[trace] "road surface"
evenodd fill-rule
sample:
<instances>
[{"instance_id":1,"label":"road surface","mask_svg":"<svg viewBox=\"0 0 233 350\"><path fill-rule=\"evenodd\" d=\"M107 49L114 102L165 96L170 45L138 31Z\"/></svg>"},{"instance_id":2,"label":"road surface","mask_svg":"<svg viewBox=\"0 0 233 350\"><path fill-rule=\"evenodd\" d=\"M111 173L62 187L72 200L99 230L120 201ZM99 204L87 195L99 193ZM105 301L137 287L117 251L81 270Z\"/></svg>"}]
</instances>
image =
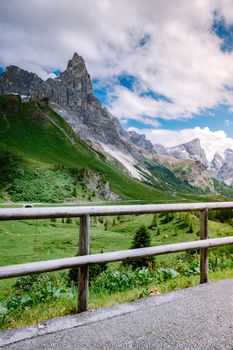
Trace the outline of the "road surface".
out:
<instances>
[{"instance_id":1,"label":"road surface","mask_svg":"<svg viewBox=\"0 0 233 350\"><path fill-rule=\"evenodd\" d=\"M90 350L106 350L147 350L151 349L166 350L192 350L196 349L211 350L233 350L233 279L227 279L191 288L141 300L132 303L120 305L115 307L52 320L43 325L8 331L0 333L0 343L5 350Z\"/></svg>"}]
</instances>

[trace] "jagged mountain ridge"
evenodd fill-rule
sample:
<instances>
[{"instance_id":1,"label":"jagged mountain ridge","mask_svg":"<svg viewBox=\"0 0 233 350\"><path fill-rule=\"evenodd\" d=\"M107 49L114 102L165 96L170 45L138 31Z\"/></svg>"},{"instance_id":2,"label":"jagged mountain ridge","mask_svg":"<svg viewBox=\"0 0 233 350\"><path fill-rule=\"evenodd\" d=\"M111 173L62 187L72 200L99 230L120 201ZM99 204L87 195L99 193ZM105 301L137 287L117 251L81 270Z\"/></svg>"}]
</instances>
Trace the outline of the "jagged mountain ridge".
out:
<instances>
[{"instance_id":1,"label":"jagged mountain ridge","mask_svg":"<svg viewBox=\"0 0 233 350\"><path fill-rule=\"evenodd\" d=\"M155 145L155 150L157 154L169 156L175 158L179 160L184 160L191 159L189 160L200 161L207 168L209 165L204 149L201 146L200 140L196 138L186 143L180 144L179 145L167 148L159 144Z\"/></svg>"},{"instance_id":2,"label":"jagged mountain ridge","mask_svg":"<svg viewBox=\"0 0 233 350\"><path fill-rule=\"evenodd\" d=\"M140 134L134 131L129 131L128 133L130 141L135 145L153 154L155 151L154 147L152 143L152 142L147 139L146 138L145 134Z\"/></svg>"},{"instance_id":3,"label":"jagged mountain ridge","mask_svg":"<svg viewBox=\"0 0 233 350\"><path fill-rule=\"evenodd\" d=\"M224 153L223 158L220 154L216 153L213 160L212 161L210 170L213 176L220 181L225 183L226 185L231 186L233 183L233 150L228 148L224 151Z\"/></svg>"},{"instance_id":4,"label":"jagged mountain ridge","mask_svg":"<svg viewBox=\"0 0 233 350\"><path fill-rule=\"evenodd\" d=\"M216 178L219 171L223 164L224 160L222 156L217 152L216 152L213 159L212 160L210 164L210 171L212 175L212 176Z\"/></svg>"},{"instance_id":5,"label":"jagged mountain ridge","mask_svg":"<svg viewBox=\"0 0 233 350\"><path fill-rule=\"evenodd\" d=\"M68 61L67 69L54 79L50 78L44 81L35 74L26 71L14 66L7 67L5 72L0 77L1 94L17 94L29 99L35 100L40 98L47 97L54 108L60 111L64 108L67 112L64 119L68 119L68 112L71 112L70 124L78 131L84 133L80 124L86 125L86 130L87 134L82 136L86 138L95 136L96 139L106 143L110 143L114 142L119 146L122 141L118 131L121 127L117 119L112 117L107 110L102 107L98 99L92 93L92 85L91 80L82 57L75 53L72 59ZM76 117L75 124L72 119L72 115Z\"/></svg>"},{"instance_id":6,"label":"jagged mountain ridge","mask_svg":"<svg viewBox=\"0 0 233 350\"><path fill-rule=\"evenodd\" d=\"M28 72L15 66L9 66L0 77L0 90L1 94L18 94L25 100L37 100L45 97L49 99L50 106L68 122L79 137L98 151L108 154L110 161L113 157L117 162L120 162L125 171L140 179L144 176L133 165L141 162L144 156L148 158L149 154L144 149L136 146L130 140L130 136L121 126L118 120L109 113L106 108L102 107L100 101L92 94L92 85L91 80L86 68L83 58L75 52L66 69L60 76L53 79L50 78L45 81L38 77L36 74ZM120 161L124 158L124 161Z\"/></svg>"},{"instance_id":7,"label":"jagged mountain ridge","mask_svg":"<svg viewBox=\"0 0 233 350\"><path fill-rule=\"evenodd\" d=\"M143 135L136 133L135 131L127 132L122 128L118 120L109 113L106 108L102 107L100 101L92 94L92 85L90 76L87 71L83 58L76 53L68 63L66 70L60 74L60 76L53 79L50 78L45 81L40 78L34 73L30 73L15 66L9 66L4 73L0 75L0 94L20 94L24 100L37 100L45 97L49 99L50 106L68 122L79 137L90 145L96 150L106 154L111 162L113 160L122 168L132 176L141 180L146 181L148 175L144 159L149 159L154 160L174 171L177 176L184 177L182 171L177 171L181 163L174 166L175 161L183 161L183 167L188 169L192 167L198 171L198 177L194 176L195 172L186 172L186 179L193 185L212 189L212 184L207 175L206 170L209 165L204 151L201 147L199 139L195 139L189 142L174 147L166 148L161 145L154 145ZM217 177L223 181L224 173L222 170ZM201 181L196 181L197 177ZM169 161L172 157L173 161Z\"/></svg>"},{"instance_id":8,"label":"jagged mountain ridge","mask_svg":"<svg viewBox=\"0 0 233 350\"><path fill-rule=\"evenodd\" d=\"M170 198L165 192L147 185L128 176L117 167L111 165L102 154L96 152L78 137L66 121L49 107L46 99L21 103L20 96L8 95L0 95L0 128L1 132L0 145L0 200L56 202L67 200L91 200L105 199L109 200L120 199L145 199L152 200L159 197L166 200Z\"/></svg>"}]
</instances>

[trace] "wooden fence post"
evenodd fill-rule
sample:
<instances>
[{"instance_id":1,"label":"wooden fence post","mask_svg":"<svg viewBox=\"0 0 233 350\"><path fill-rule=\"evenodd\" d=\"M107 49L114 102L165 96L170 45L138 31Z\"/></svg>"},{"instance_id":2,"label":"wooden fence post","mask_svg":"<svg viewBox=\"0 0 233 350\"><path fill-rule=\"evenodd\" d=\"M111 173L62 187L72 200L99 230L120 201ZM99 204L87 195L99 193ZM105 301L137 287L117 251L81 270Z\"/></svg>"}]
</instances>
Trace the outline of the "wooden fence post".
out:
<instances>
[{"instance_id":1,"label":"wooden fence post","mask_svg":"<svg viewBox=\"0 0 233 350\"><path fill-rule=\"evenodd\" d=\"M201 248L200 251L200 283L204 283L208 282L208 248ZM208 237L208 209L205 209L200 212L200 238L201 240L209 238Z\"/></svg>"},{"instance_id":2,"label":"wooden fence post","mask_svg":"<svg viewBox=\"0 0 233 350\"><path fill-rule=\"evenodd\" d=\"M88 300L89 278L89 268L88 266L84 266L79 268L78 281L78 302L77 311L80 312L86 311L88 307ZM88 215L84 215L80 217L80 221L79 242L79 255L88 255L89 253L89 240L90 220L90 216Z\"/></svg>"}]
</instances>

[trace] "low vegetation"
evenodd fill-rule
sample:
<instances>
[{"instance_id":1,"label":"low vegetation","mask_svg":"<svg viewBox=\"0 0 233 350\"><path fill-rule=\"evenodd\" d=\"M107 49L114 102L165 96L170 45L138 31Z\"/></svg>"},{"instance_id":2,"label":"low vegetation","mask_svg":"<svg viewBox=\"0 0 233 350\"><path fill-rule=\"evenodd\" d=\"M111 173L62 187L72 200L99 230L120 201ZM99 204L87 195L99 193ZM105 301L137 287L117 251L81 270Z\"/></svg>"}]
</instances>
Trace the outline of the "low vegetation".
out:
<instances>
[{"instance_id":1,"label":"low vegetation","mask_svg":"<svg viewBox=\"0 0 233 350\"><path fill-rule=\"evenodd\" d=\"M59 202L67 200L92 200L104 198L99 194L88 190L86 184L83 170L90 172L95 176L100 176L104 184L109 183L111 191L115 193L122 199L129 199L153 201L159 202L168 200L173 201L185 200L187 194L192 195L191 200L196 201L206 200L201 190L192 186L187 182L176 176L169 169L154 162L148 162L149 169L154 176L148 177L148 173L143 173L147 183L143 183L125 174L116 166L108 162L103 154L96 152L81 140L77 136L65 120L47 106L35 101L22 103L14 95L4 96L0 97L0 128L1 132L0 151L0 201L14 200L12 201ZM221 200L219 196L210 194L210 199ZM227 188L223 192L227 197Z\"/></svg>"},{"instance_id":2,"label":"low vegetation","mask_svg":"<svg viewBox=\"0 0 233 350\"><path fill-rule=\"evenodd\" d=\"M90 309L112 305L116 303L131 301L142 297L146 297L198 284L199 278L199 252L193 251L185 253L157 257L152 261L136 259L128 264L115 263L91 269L90 288ZM3 281L0 292L0 320L2 328L19 326L41 322L49 318L75 312L77 289L77 276L69 271L24 277L16 280ZM91 253L102 252L153 245L165 244L198 239L199 231L199 221L198 214L194 213L166 214L123 216L116 216L109 218L98 217L91 219ZM2 222L0 229L3 239L1 243L2 260L1 265L37 260L56 258L75 255L77 248L77 243L79 224L78 219L54 219L48 220L9 222ZM211 278L215 279L233 275L233 249L230 245L210 250L209 265ZM217 211L210 213L209 230L211 237L232 235L232 211Z\"/></svg>"},{"instance_id":3,"label":"low vegetation","mask_svg":"<svg viewBox=\"0 0 233 350\"><path fill-rule=\"evenodd\" d=\"M86 188L84 178L78 175L83 174L83 169L101 177L103 182L109 182L111 190L123 199L167 200L171 199L171 195L132 178L115 166L108 163L102 154L94 151L78 137L64 119L49 108L35 101L22 103L13 96L0 96L0 128L1 132L0 151L0 200L13 200L53 202L76 199L87 199L91 201L95 196L88 192Z\"/></svg>"}]
</instances>

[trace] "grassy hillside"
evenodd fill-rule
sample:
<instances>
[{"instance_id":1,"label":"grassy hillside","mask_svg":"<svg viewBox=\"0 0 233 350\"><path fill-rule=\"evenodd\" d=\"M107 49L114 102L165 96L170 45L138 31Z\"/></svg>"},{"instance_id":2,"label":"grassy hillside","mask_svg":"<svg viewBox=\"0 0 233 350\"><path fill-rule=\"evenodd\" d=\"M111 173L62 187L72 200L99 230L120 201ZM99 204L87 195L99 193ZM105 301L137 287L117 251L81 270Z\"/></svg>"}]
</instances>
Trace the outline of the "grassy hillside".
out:
<instances>
[{"instance_id":1,"label":"grassy hillside","mask_svg":"<svg viewBox=\"0 0 233 350\"><path fill-rule=\"evenodd\" d=\"M108 264L107 271L101 274L97 271L90 288L90 309L111 305L121 302L126 302L150 295L152 289L157 288L161 293L198 284L199 274L199 252L190 252L165 255L156 257L154 269L134 271L117 263ZM34 276L20 279L15 286L15 279L5 280L0 284L0 328L24 326L54 317L75 312L77 290L66 283L68 276L65 271L46 274L41 277ZM72 256L77 253L78 241L79 220L75 219L69 220L54 219L50 220L6 221L0 224L0 231L2 238L0 250L0 265L4 265ZM91 253L114 251L129 248L135 233L142 224L146 226L150 233L151 245L155 246L160 245L195 240L199 238L199 219L196 213L168 214L116 216L106 218L96 217L91 219L90 242ZM215 278L232 277L233 265L232 261L233 252L231 246L209 249L209 267L211 274ZM208 223L210 237L232 236L232 212L228 211L228 219L223 222L220 212L211 212ZM2 313L6 304L8 309L6 314Z\"/></svg>"},{"instance_id":2,"label":"grassy hillside","mask_svg":"<svg viewBox=\"0 0 233 350\"><path fill-rule=\"evenodd\" d=\"M151 178L151 180L155 185L158 189L161 189L169 191L172 193L178 192L189 193L203 193L203 191L202 190L191 185L186 180L176 176L173 172L164 166L160 164L156 163L152 161L147 161L147 167L150 172L154 177L155 178Z\"/></svg>"},{"instance_id":3,"label":"grassy hillside","mask_svg":"<svg viewBox=\"0 0 233 350\"><path fill-rule=\"evenodd\" d=\"M0 128L1 132L0 145L0 196L7 198L8 193L13 200L50 201L61 201L66 199L83 198L90 198L91 194L82 182L83 169L102 175L103 181L109 181L111 190L116 193L123 199L168 200L169 196L164 193L129 177L118 169L108 164L104 157L93 150L80 140L66 122L43 102L31 102L23 103L18 100L17 96L0 96Z\"/></svg>"}]
</instances>

